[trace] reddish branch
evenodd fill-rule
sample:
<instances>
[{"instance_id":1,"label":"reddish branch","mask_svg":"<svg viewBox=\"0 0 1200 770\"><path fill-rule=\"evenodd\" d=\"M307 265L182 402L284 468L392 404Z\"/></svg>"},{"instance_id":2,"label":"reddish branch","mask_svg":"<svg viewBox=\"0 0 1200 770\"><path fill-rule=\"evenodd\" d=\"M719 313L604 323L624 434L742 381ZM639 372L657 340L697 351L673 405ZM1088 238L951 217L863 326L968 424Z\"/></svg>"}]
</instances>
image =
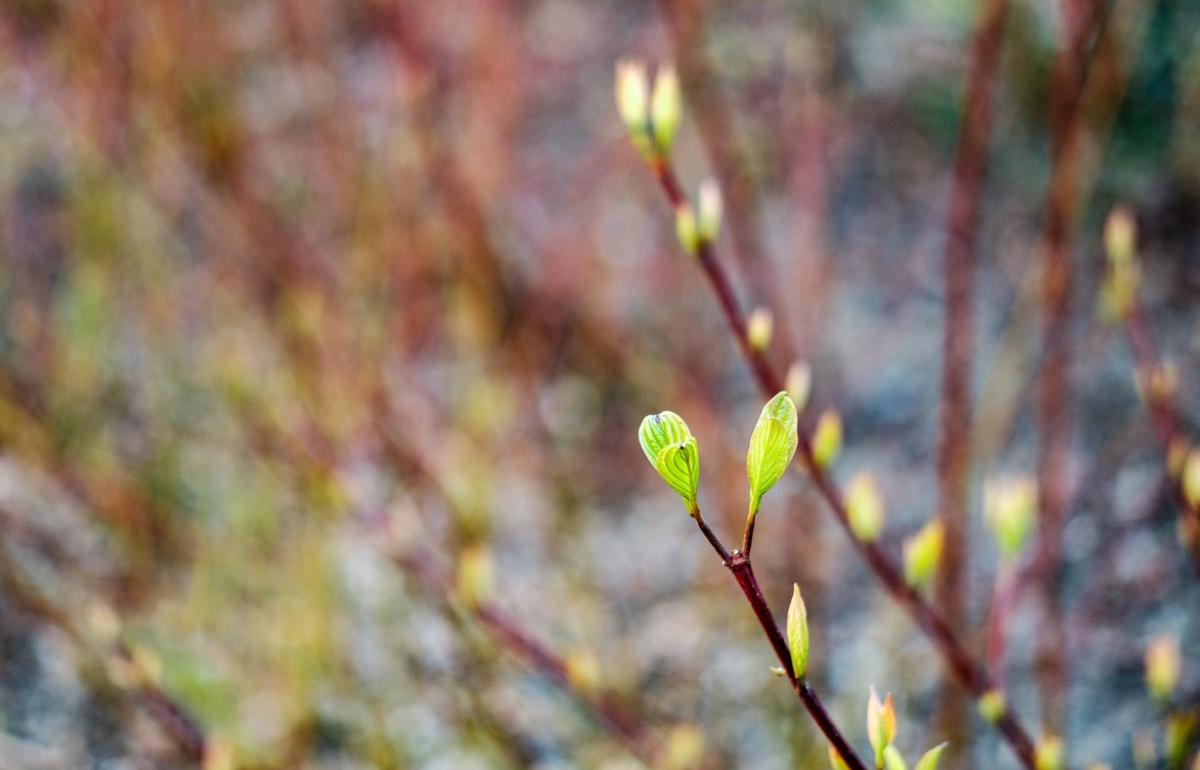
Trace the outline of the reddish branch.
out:
<instances>
[{"instance_id":1,"label":"reddish branch","mask_svg":"<svg viewBox=\"0 0 1200 770\"><path fill-rule=\"evenodd\" d=\"M553 683L570 696L607 732L622 742L634 756L650 767L658 766L666 754L663 745L646 727L638 715L629 709L611 692L586 693L570 680L567 662L555 652L538 641L523 629L518 622L490 604L476 603L466 607L470 615L507 651L542 677ZM407 573L415 576L435 595L446 599L454 593L445 577L435 572L426 560L417 556L392 553L391 559Z\"/></svg>"},{"instance_id":2,"label":"reddish branch","mask_svg":"<svg viewBox=\"0 0 1200 770\"><path fill-rule=\"evenodd\" d=\"M973 290L975 281L981 200L987 162L989 115L1007 8L1007 0L989 0L982 5L973 38L967 72L964 105L947 218L947 238L944 258L945 304L943 334L939 444L937 462L938 514L945 528L945 544L938 577L937 603L949 625L958 632L962 628L965 605L963 578L966 557L965 536L966 507L971 445L971 370L974 328ZM962 698L952 689L943 693L941 722L952 749L963 747L965 735Z\"/></svg>"},{"instance_id":3,"label":"reddish branch","mask_svg":"<svg viewBox=\"0 0 1200 770\"><path fill-rule=\"evenodd\" d=\"M1144 310L1136 298L1124 318L1124 325L1134 359L1138 379L1149 411L1152 424L1165 456L1172 494L1179 511L1180 536L1196 571L1200 577L1200 509L1193 505L1184 493L1181 476L1173 473L1171 453L1186 445L1186 439L1179 430L1180 420L1169 389L1155 385L1156 378L1165 375L1166 369L1151 334Z\"/></svg>"},{"instance_id":4,"label":"reddish branch","mask_svg":"<svg viewBox=\"0 0 1200 770\"><path fill-rule=\"evenodd\" d=\"M1101 7L1092 0L1064 0L1060 3L1061 19L1058 53L1054 64L1051 110L1052 166L1044 230L1042 347L1038 375L1037 407L1039 431L1037 473L1039 512L1038 570L1044 594L1044 624L1039 635L1038 667L1044 723L1050 731L1061 733L1068 677L1061 588L1064 515L1068 501L1067 460L1070 429L1071 300L1074 273L1070 235L1075 217L1082 122L1078 105L1085 79L1091 33L1101 19Z\"/></svg>"},{"instance_id":5,"label":"reddish branch","mask_svg":"<svg viewBox=\"0 0 1200 770\"><path fill-rule=\"evenodd\" d=\"M802 414L798 455L814 487L872 571L892 596L907 610L919 627L933 643L960 684L975 697L980 697L994 686L985 670L975 661L940 614L906 583L900 569L878 545L861 541L852 533L842 494L832 477L816 462L809 438L812 432L811 420ZM731 284L710 243L702 241L698 255L698 262L717 296L725 318L762 394L768 398L783 389L783 381L758 350L751 346L747 337L745 316L735 297ZM995 725L1025 767L1034 768L1034 745L1028 733L1011 712L1006 711ZM661 162L652 167L672 207L677 209L687 202L671 167Z\"/></svg>"}]
</instances>

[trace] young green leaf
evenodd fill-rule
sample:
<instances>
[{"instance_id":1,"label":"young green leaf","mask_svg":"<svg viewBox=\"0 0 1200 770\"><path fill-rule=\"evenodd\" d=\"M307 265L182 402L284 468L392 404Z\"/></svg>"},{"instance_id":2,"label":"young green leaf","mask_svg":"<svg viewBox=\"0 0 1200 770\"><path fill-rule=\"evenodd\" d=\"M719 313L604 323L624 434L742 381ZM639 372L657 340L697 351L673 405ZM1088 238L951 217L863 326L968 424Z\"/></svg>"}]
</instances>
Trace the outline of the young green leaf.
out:
<instances>
[{"instance_id":1,"label":"young green leaf","mask_svg":"<svg viewBox=\"0 0 1200 770\"><path fill-rule=\"evenodd\" d=\"M698 512L697 497L699 470L698 443L681 417L673 412L665 411L655 415L649 415L643 420L639 429L639 442L644 453L666 483L682 497L693 517Z\"/></svg>"},{"instance_id":2,"label":"young green leaf","mask_svg":"<svg viewBox=\"0 0 1200 770\"><path fill-rule=\"evenodd\" d=\"M927 751L918 761L913 770L936 770L941 755L947 746L948 742L943 742Z\"/></svg>"},{"instance_id":3,"label":"young green leaf","mask_svg":"<svg viewBox=\"0 0 1200 770\"><path fill-rule=\"evenodd\" d=\"M786 624L788 645L791 656L793 673L797 679L804 679L806 675L810 640L807 619L806 609L798 585L794 583L794 590L787 614Z\"/></svg>"},{"instance_id":4,"label":"young green leaf","mask_svg":"<svg viewBox=\"0 0 1200 770\"><path fill-rule=\"evenodd\" d=\"M750 489L750 516L757 512L762 497L781 477L793 458L798 444L797 415L794 403L786 392L780 392L763 407L751 438L747 455L747 471Z\"/></svg>"}]
</instances>

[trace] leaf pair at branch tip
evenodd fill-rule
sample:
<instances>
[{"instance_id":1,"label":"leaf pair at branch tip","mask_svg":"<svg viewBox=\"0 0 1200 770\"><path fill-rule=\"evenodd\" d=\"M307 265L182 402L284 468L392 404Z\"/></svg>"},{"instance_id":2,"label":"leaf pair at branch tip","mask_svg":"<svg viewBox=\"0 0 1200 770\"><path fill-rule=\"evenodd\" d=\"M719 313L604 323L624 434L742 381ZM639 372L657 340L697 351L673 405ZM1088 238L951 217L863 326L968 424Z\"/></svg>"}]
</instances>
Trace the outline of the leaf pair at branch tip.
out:
<instances>
[{"instance_id":1,"label":"leaf pair at branch tip","mask_svg":"<svg viewBox=\"0 0 1200 770\"><path fill-rule=\"evenodd\" d=\"M764 406L751 437L747 455L747 469L750 491L750 517L754 516L758 509L763 495L777 483L793 459L798 445L797 414L795 404L786 392L780 392Z\"/></svg>"},{"instance_id":2,"label":"leaf pair at branch tip","mask_svg":"<svg viewBox=\"0 0 1200 770\"><path fill-rule=\"evenodd\" d=\"M639 429L639 443L648 460L667 484L681 496L687 506L690 514L694 516L698 513L697 499L699 472L698 443L681 417L674 412L665 411L644 418Z\"/></svg>"}]
</instances>

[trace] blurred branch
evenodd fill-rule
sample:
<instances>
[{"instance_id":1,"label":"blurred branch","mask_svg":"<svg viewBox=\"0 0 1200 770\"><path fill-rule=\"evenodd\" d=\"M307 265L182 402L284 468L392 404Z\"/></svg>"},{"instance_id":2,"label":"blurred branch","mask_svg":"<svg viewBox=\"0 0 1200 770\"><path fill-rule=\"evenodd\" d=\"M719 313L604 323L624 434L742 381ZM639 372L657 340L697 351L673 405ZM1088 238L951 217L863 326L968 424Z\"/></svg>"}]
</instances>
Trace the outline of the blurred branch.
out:
<instances>
[{"instance_id":1,"label":"blurred branch","mask_svg":"<svg viewBox=\"0 0 1200 770\"><path fill-rule=\"evenodd\" d=\"M1171 454L1187 450L1188 441L1179 428L1180 420L1173 398L1173 388L1168 384L1171 376L1157 349L1142 305L1135 294L1128 310L1123 316L1123 324L1134 359L1138 382L1156 435L1160 443L1170 479L1171 494L1178 511L1178 529L1181 542L1190 557L1194 568L1200 578L1200 509L1190 501L1184 491L1182 469L1171 468L1175 460Z\"/></svg>"},{"instance_id":2,"label":"blurred branch","mask_svg":"<svg viewBox=\"0 0 1200 770\"><path fill-rule=\"evenodd\" d=\"M937 602L944 619L953 631L962 632L965 612L966 527L968 482L971 463L971 379L975 324L973 300L982 191L986 172L990 109L1002 43L1008 0L991 0L979 5L966 76L966 89L947 218L944 263L944 310L941 381L940 424L937 464L938 493L937 512L944 525L945 543L938 573ZM954 690L943 689L940 721L951 752L960 757L967 747L963 700Z\"/></svg>"},{"instance_id":3,"label":"blurred branch","mask_svg":"<svg viewBox=\"0 0 1200 770\"><path fill-rule=\"evenodd\" d=\"M1106 19L1102 4L1093 0L1062 0L1059 5L1060 25L1051 92L1051 172L1045 218L1042 287L1042 348L1038 374L1037 412L1039 425L1037 463L1039 513L1038 564L1044 600L1043 628L1038 637L1037 667L1043 722L1047 733L1061 734L1064 723L1067 688L1069 679L1061 592L1062 576L1062 539L1068 492L1067 466L1071 426L1072 298L1074 275L1071 235L1078 210L1078 177L1083 126L1078 105L1083 98L1091 41Z\"/></svg>"}]
</instances>

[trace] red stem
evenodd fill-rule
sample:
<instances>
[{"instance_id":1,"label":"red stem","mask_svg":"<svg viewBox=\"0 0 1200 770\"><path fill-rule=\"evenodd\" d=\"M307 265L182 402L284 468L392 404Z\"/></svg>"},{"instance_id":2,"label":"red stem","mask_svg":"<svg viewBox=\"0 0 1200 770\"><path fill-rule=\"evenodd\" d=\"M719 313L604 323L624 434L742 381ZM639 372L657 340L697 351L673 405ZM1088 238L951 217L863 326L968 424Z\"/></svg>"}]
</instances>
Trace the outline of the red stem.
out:
<instances>
[{"instance_id":1,"label":"red stem","mask_svg":"<svg viewBox=\"0 0 1200 770\"><path fill-rule=\"evenodd\" d=\"M793 670L790 651L782 631L776 622L758 584L748 555L738 551L731 553L725 548L707 526L702 518L698 514L694 518L725 566L730 570L750 605L793 689L812 718L832 746L852 770L867 770L866 766L853 750L829 715L821 700L804 679L797 678Z\"/></svg>"}]
</instances>

